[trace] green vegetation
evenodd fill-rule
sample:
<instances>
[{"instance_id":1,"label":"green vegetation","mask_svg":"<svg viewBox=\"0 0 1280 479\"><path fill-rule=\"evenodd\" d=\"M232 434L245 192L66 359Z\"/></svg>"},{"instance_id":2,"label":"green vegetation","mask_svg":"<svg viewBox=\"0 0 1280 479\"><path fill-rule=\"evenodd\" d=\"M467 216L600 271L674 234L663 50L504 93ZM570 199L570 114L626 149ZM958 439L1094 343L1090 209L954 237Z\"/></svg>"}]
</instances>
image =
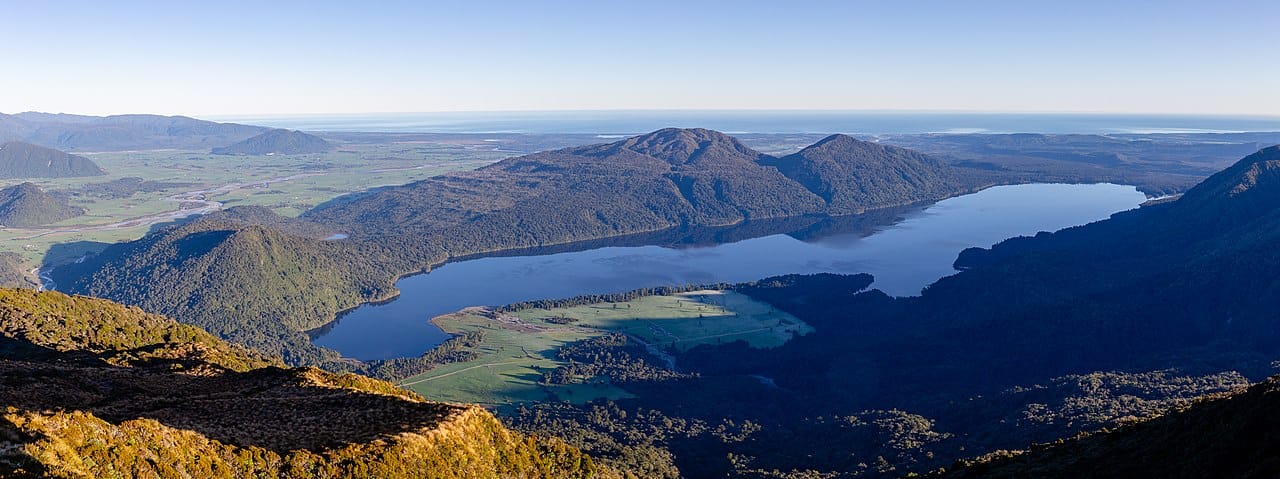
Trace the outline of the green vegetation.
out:
<instances>
[{"instance_id":1,"label":"green vegetation","mask_svg":"<svg viewBox=\"0 0 1280 479\"><path fill-rule=\"evenodd\" d=\"M342 226L356 234L392 244L417 241L439 243L452 257L522 247L541 246L661 230L679 226L713 226L735 224L746 220L868 210L939 199L980 186L962 179L961 171L942 166L922 155L902 155L898 149L873 148L865 152L859 141L837 136L825 143L830 164L846 166L814 170L822 181L868 191L860 203L842 200L837 209L803 185L808 177L791 177L771 165L779 160L755 151L723 133L700 129L665 129L614 143L563 149L508 159L474 172L456 173L381 191L306 213L310 220ZM841 176L848 168L866 173L857 179ZM909 187L902 187L903 176L917 175Z\"/></svg>"},{"instance_id":2,"label":"green vegetation","mask_svg":"<svg viewBox=\"0 0 1280 479\"><path fill-rule=\"evenodd\" d=\"M261 212L227 212L162 230L140 240L91 251L84 244L61 248L48 256L78 262L52 272L60 289L109 298L166 314L295 363L376 373L377 365L357 365L310 345L303 333L331 321L338 312L362 303L391 297L394 277L424 271L451 258L514 248L564 243L687 226L733 225L748 219L783 217L822 212L826 202L772 167L761 164L768 158L732 138L714 131L669 129L607 145L572 148L508 159L476 171L449 174L328 202L293 220ZM304 177L254 191L245 181L218 200L227 204L261 204L280 214L310 207L310 202L270 203L276 192L301 187ZM886 207L908 201L907 191L894 187L865 208ZM332 161L330 156L282 156L290 169ZM698 344L688 338L726 339L720 331L685 334L682 343ZM254 157L253 174L272 175L264 157ZM350 153L345 146L333 155L354 155L367 165L374 155ZM320 241L332 232L350 235L341 241ZM208 161L234 163L248 157L228 156ZM868 163L875 159L861 153L846 160ZM875 171L899 177L903 172L890 168ZM929 178L950 180L949 173L937 172ZM414 143L390 147L424 148ZM193 163L188 168L203 171L203 164ZM99 253L82 261L85 252ZM345 187L360 188L359 181Z\"/></svg>"},{"instance_id":3,"label":"green vegetation","mask_svg":"<svg viewBox=\"0 0 1280 479\"><path fill-rule=\"evenodd\" d=\"M45 192L32 183L21 183L21 184L0 189L0 227L27 227L53 223L82 215L86 212L83 208L68 205L65 199L55 197Z\"/></svg>"},{"instance_id":4,"label":"green vegetation","mask_svg":"<svg viewBox=\"0 0 1280 479\"><path fill-rule=\"evenodd\" d=\"M352 374L338 375L314 369L284 369L281 362L218 340L202 330L106 301L25 290L0 290L0 451L0 473L6 477L92 478L97 477L271 477L275 478L406 477L456 478L469 477L532 477L561 478L616 477L615 472L598 467L590 458L559 440L514 434L481 408L428 402L388 383Z\"/></svg>"},{"instance_id":5,"label":"green vegetation","mask_svg":"<svg viewBox=\"0 0 1280 479\"><path fill-rule=\"evenodd\" d=\"M28 280L21 255L11 252L0 252L0 287L14 288L25 287L32 287L36 285Z\"/></svg>"},{"instance_id":6,"label":"green vegetation","mask_svg":"<svg viewBox=\"0 0 1280 479\"><path fill-rule=\"evenodd\" d=\"M845 135L832 135L796 153L780 158L770 158L765 164L776 167L783 173L826 201L830 212L836 214L857 214L872 208L929 201L955 195L958 183L954 172L942 163L925 154L903 148L861 141Z\"/></svg>"},{"instance_id":7,"label":"green vegetation","mask_svg":"<svg viewBox=\"0 0 1280 479\"><path fill-rule=\"evenodd\" d=\"M407 378L400 384L431 399L502 406L552 399L580 403L600 398L617 399L632 396L625 388L628 382L652 379L655 374L665 379L673 377L663 372L670 368L658 355L665 355L662 349L683 350L699 345L742 341L756 348L774 348L813 329L796 319L737 293L705 290L669 295L642 296L625 302L587 304L553 309L522 309L507 313L484 309L471 309L433 319L434 323L451 334L483 332L483 340L470 350L472 359L438 366L426 373ZM620 374L619 364L585 373L571 372L572 380L549 381L548 375L576 363L573 354L564 354L564 349L588 340L609 337L611 333L620 333L624 344L628 338L637 343L636 359L622 368L639 368L639 373Z\"/></svg>"},{"instance_id":8,"label":"green vegetation","mask_svg":"<svg viewBox=\"0 0 1280 479\"><path fill-rule=\"evenodd\" d=\"M339 150L317 155L219 156L203 152L159 150L155 151L106 152L85 154L108 169L105 177L41 179L32 181L53 195L64 198L72 207L85 209L87 214L34 228L0 229L0 250L22 254L26 269L59 265L102 250L109 244L140 239L156 225L206 210L213 201L228 207L240 205L263 206L285 216L293 216L342 195L420 179L454 170L475 168L503 157L503 153L478 149L449 140L435 142L343 144Z\"/></svg>"}]
</instances>

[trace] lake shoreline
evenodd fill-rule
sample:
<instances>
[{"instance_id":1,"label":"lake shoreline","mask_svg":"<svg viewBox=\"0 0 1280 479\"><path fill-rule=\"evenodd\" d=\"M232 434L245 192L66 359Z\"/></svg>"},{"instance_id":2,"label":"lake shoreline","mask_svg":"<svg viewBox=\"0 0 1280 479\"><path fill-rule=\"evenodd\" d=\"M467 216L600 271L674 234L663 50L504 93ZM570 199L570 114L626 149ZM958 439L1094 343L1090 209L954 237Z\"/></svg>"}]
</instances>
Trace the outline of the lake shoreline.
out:
<instances>
[{"instance_id":1,"label":"lake shoreline","mask_svg":"<svg viewBox=\"0 0 1280 479\"><path fill-rule=\"evenodd\" d=\"M424 273L447 271L447 276L470 273L444 266L472 263L468 268L475 269L477 260L487 265L505 260L507 264L530 263L517 273L529 275L528 268L534 268L539 275L545 272L535 263L555 260L561 258L581 257L584 262L595 256L613 254L672 256L694 254L698 255L713 254L718 251L730 251L725 246L776 236L790 236L786 244L812 242L821 243L825 237L835 235L845 239L840 241L853 242L898 227L902 221L918 221L921 215L928 216L927 212L971 193L929 203L905 210L888 208L873 210L863 214L842 216L818 215L743 222L732 226L700 229L693 234L668 234L673 231L680 233L689 232L688 228L667 228L658 231L658 235L651 233L634 234L566 243L543 248L516 248L456 257L438 264L427 270L399 276L396 280L396 293L375 303L367 302L344 311L335 321L313 331L322 333L314 337L318 345L343 352L344 356L371 359L384 359L382 354L374 355L355 353L341 343L334 343L333 330L344 328L338 335L351 334L351 325L343 326L362 307L385 308L390 303L404 299L404 288L419 288L422 286L406 285L401 281L428 282L434 284L430 289L450 289L451 285L438 283L443 279L422 280ZM1102 219L1120 210L1136 207L1147 197L1133 186L1109 184L1080 184L1046 183L1042 184L998 185L993 186L1019 189L1002 192L1001 188L985 187L976 193L994 198L1010 197L1014 198L1006 208L1024 208L1017 196L1030 194L1042 196L1037 201L1045 202L1049 207L1060 198L1054 196L1068 191L1075 200L1088 200L1091 195L1112 196L1113 205L1104 207L1089 205L1095 212L1088 216L1045 225L1052 230ZM501 286L516 280L501 275L480 280L468 279L469 284L485 284L493 287L481 288L482 292L464 291L456 293L477 299L459 306L493 306L532 299L573 296L585 291L596 293L607 286L603 284L589 284L579 291L569 291L565 294L548 290L545 295L529 297L517 292L504 290L523 288L524 294L533 294L527 284L512 284ZM788 266L775 264L763 270L761 276L741 277L726 281L691 281L696 283L742 282L782 273L829 272L851 273L866 272L866 267L857 265L831 265L816 270L811 266ZM402 315L389 320L394 323L422 323L405 326L417 332L430 327L430 320L434 315L446 313L433 304L428 303L420 311L409 308L407 304L391 307ZM690 281L680 280L681 271L669 271L678 281L664 281L660 278L637 279L643 283L630 283L608 291L615 292L659 285L686 284ZM950 266L963 246L929 246L946 253L946 269L944 276L956 272ZM964 246L988 246L1007 237L998 232L992 232L977 238L978 243ZM895 279L880 273L873 288L895 290L894 282L902 283L902 278ZM442 292L417 289L414 302L422 302L421 297L440 294ZM1014 236L1035 231L1008 230L1008 225L994 224ZM407 349L391 357L420 354L424 351ZM436 327L431 337L441 336L440 341L448 337ZM1017 214L1028 215L1034 225L1036 212L1021 211ZM374 338L365 331L356 335L367 337L363 341L372 343ZM754 229L761 222L778 228ZM394 329L399 326L377 325L373 329ZM716 272L693 271L692 273L714 276ZM425 336L419 345L429 345L432 339ZM830 250L810 260L821 261L821 256L833 254ZM541 277L530 276L529 282L544 281ZM617 258L596 258L595 261L616 261ZM832 227L842 221L852 224L851 229L848 225ZM545 270L555 274L569 274L558 270ZM378 340L399 341L390 336ZM618 246L627 243L644 245L640 246ZM455 297L446 297L442 301L455 301ZM813 246L793 246L812 250ZM876 217L875 212L890 212ZM568 277L569 282L581 280ZM1117 196L1125 198L1121 201L1115 200ZM931 277L929 284L939 277ZM368 318L357 318L358 323ZM700 243L713 246L700 247ZM381 312L365 314L390 314ZM903 291L899 285L895 291ZM615 274L610 269L606 274ZM936 270L928 275L937 275ZM366 323L360 327L371 327ZM404 315L413 316L407 320ZM620 281L614 278L609 281Z\"/></svg>"}]
</instances>

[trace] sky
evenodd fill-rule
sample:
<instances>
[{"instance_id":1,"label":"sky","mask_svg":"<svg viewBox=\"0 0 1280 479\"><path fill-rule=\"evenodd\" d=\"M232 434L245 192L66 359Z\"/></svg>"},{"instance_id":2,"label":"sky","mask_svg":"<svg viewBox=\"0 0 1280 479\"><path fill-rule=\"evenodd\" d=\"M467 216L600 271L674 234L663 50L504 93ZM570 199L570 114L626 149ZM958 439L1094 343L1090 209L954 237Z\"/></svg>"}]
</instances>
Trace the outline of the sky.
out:
<instances>
[{"instance_id":1,"label":"sky","mask_svg":"<svg viewBox=\"0 0 1280 479\"><path fill-rule=\"evenodd\" d=\"M758 1L488 1L264 2L0 0L6 39L0 42L0 112L38 111L89 114L151 113L201 116L400 112L656 109L702 110L885 110L1280 115L1280 42L1275 35L1280 1L1258 1Z\"/></svg>"}]
</instances>

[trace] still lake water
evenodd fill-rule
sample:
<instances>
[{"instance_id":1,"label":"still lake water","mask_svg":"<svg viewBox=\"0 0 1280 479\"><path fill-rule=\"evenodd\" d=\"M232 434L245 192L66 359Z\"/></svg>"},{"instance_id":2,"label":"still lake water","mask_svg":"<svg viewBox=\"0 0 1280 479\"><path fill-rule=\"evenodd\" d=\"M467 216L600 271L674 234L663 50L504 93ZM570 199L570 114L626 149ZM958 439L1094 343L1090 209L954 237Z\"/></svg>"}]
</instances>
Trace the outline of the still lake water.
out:
<instances>
[{"instance_id":1,"label":"still lake water","mask_svg":"<svg viewBox=\"0 0 1280 479\"><path fill-rule=\"evenodd\" d=\"M694 245L583 246L584 250L473 259L446 264L426 274L405 277L396 284L402 295L389 303L364 305L345 315L314 342L351 358L372 359L420 355L449 337L429 322L429 318L475 305L494 306L529 300L615 292L655 286L749 281L788 273L869 273L876 277L872 287L897 296L917 295L925 286L956 271L951 267L960 250L975 246L986 247L1007 238L1089 223L1138 206L1146 197L1133 187L1108 184L1082 185L1036 184L997 187L897 213L886 219L833 228L789 224L735 236L731 234L712 235L725 241L708 244L705 239Z\"/></svg>"}]
</instances>

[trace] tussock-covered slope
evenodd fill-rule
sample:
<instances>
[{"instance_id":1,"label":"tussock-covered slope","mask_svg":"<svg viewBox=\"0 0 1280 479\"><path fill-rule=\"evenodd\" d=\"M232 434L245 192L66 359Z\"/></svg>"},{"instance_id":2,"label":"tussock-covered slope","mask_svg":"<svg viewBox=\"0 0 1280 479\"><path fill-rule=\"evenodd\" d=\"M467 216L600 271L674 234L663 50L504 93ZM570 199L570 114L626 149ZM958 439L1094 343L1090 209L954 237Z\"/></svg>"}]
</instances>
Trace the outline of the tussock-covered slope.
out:
<instances>
[{"instance_id":1,"label":"tussock-covered slope","mask_svg":"<svg viewBox=\"0 0 1280 479\"><path fill-rule=\"evenodd\" d=\"M523 436L505 429L490 413L475 407L427 402L388 383L350 374L338 375L314 369L285 369L280 361L228 344L194 327L102 300L23 290L0 290L0 455L0 475L7 477L299 477L564 477L610 477L611 472L598 469L588 457L556 440Z\"/></svg>"}]
</instances>

